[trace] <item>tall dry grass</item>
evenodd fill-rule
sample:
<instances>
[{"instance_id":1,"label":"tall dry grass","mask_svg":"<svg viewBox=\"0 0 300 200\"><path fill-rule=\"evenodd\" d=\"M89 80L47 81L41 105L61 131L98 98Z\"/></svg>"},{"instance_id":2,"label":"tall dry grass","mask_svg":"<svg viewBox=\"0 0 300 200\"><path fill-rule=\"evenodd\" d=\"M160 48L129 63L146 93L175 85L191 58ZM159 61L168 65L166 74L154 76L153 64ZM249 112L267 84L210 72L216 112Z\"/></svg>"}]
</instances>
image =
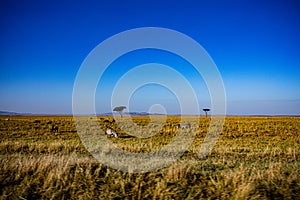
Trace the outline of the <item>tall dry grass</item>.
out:
<instances>
[{"instance_id":1,"label":"tall dry grass","mask_svg":"<svg viewBox=\"0 0 300 200\"><path fill-rule=\"evenodd\" d=\"M300 117L227 117L223 131L216 146L206 159L199 159L197 154L208 127L209 119L201 118L189 119L195 123L200 121L200 125L195 129L196 137L189 149L181 158L168 167L155 172L139 173L124 173L97 162L84 147L75 131L75 127L71 117L30 117L16 116L7 121L0 117L0 199L7 199L298 199L300 194ZM161 132L150 138L141 139L130 137L123 131L120 139L110 139L117 145L125 150L135 152L148 152L165 144L177 133L171 129L172 123L177 123L178 119L170 117L168 123ZM54 123L59 126L59 133L50 132L49 126ZM134 119L142 124L147 122L143 117Z\"/></svg>"}]
</instances>

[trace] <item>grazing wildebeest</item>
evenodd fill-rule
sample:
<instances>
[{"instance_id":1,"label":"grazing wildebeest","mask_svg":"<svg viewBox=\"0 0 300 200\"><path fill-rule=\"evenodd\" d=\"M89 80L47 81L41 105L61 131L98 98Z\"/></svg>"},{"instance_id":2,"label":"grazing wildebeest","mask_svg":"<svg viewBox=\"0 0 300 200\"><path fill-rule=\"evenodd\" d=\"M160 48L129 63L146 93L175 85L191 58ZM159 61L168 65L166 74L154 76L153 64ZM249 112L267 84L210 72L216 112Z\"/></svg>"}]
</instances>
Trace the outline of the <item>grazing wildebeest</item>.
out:
<instances>
[{"instance_id":1,"label":"grazing wildebeest","mask_svg":"<svg viewBox=\"0 0 300 200\"><path fill-rule=\"evenodd\" d=\"M51 130L51 132L58 132L58 126L54 125L52 125Z\"/></svg>"},{"instance_id":2,"label":"grazing wildebeest","mask_svg":"<svg viewBox=\"0 0 300 200\"><path fill-rule=\"evenodd\" d=\"M108 119L100 118L100 121L103 121L105 123L115 123L115 119L110 120L112 119Z\"/></svg>"},{"instance_id":3,"label":"grazing wildebeest","mask_svg":"<svg viewBox=\"0 0 300 200\"><path fill-rule=\"evenodd\" d=\"M118 138L118 133L110 128L108 128L106 129L106 133L109 137L113 137L114 136L116 138Z\"/></svg>"},{"instance_id":4,"label":"grazing wildebeest","mask_svg":"<svg viewBox=\"0 0 300 200\"><path fill-rule=\"evenodd\" d=\"M178 129L184 129L191 128L191 127L190 123L186 124L178 124Z\"/></svg>"}]
</instances>

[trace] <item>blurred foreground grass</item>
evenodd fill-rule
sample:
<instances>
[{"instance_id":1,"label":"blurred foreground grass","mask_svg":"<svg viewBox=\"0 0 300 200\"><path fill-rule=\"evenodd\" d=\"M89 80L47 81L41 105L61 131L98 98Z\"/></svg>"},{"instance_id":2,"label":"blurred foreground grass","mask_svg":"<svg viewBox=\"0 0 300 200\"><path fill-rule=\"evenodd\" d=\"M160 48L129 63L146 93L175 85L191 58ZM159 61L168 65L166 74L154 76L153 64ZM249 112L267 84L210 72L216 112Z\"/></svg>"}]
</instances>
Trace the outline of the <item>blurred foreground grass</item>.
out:
<instances>
[{"instance_id":1,"label":"blurred foreground grass","mask_svg":"<svg viewBox=\"0 0 300 200\"><path fill-rule=\"evenodd\" d=\"M207 158L199 159L197 155L209 125L209 118L201 117L190 117L185 119L193 124L192 129L196 136L194 141L188 150L172 165L154 172L140 173L125 173L111 168L97 162L84 147L77 133L72 117L64 116L13 116L6 120L7 116L0 116L0 199L296 199L300 197L300 117L226 117L224 128L217 144ZM140 153L153 151L169 143L176 134L175 125L180 121L179 117L168 117L167 122L154 136L142 139L131 137L122 129L113 125L120 133L120 138L109 139L119 147L127 151ZM139 126L147 126L150 122L149 117L135 117L131 119ZM105 127L108 117L101 117L100 126ZM58 132L50 132L51 125L56 125L60 128ZM124 117L124 127L128 118ZM129 126L124 130L130 130Z\"/></svg>"}]
</instances>

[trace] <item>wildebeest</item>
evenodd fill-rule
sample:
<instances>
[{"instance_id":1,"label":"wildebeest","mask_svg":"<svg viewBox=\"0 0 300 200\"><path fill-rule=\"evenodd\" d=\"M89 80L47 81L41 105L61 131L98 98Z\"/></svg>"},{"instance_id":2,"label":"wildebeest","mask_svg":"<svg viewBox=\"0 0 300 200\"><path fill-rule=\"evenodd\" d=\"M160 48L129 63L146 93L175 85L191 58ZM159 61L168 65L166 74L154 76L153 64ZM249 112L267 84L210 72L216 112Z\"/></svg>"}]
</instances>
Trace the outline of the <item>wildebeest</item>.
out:
<instances>
[{"instance_id":1,"label":"wildebeest","mask_svg":"<svg viewBox=\"0 0 300 200\"><path fill-rule=\"evenodd\" d=\"M51 130L51 132L58 132L58 126L54 125L52 125Z\"/></svg>"},{"instance_id":2,"label":"wildebeest","mask_svg":"<svg viewBox=\"0 0 300 200\"><path fill-rule=\"evenodd\" d=\"M100 121L103 121L105 123L115 123L115 119L110 120L112 119L110 119L100 118Z\"/></svg>"},{"instance_id":3,"label":"wildebeest","mask_svg":"<svg viewBox=\"0 0 300 200\"><path fill-rule=\"evenodd\" d=\"M186 124L178 124L178 129L184 129L191 128L191 127L190 123Z\"/></svg>"},{"instance_id":4,"label":"wildebeest","mask_svg":"<svg viewBox=\"0 0 300 200\"><path fill-rule=\"evenodd\" d=\"M113 137L114 136L116 138L118 138L118 133L110 128L108 128L106 129L106 133L109 137Z\"/></svg>"}]
</instances>

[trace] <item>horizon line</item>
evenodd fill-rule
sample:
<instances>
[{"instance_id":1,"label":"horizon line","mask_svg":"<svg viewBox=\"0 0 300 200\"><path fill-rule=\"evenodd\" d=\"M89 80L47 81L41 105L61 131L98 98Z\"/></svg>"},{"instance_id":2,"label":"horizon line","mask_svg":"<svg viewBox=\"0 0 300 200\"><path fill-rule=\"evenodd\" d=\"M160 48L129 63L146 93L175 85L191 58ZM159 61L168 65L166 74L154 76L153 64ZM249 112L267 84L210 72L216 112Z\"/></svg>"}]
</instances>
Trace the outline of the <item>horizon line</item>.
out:
<instances>
[{"instance_id":1,"label":"horizon line","mask_svg":"<svg viewBox=\"0 0 300 200\"><path fill-rule=\"evenodd\" d=\"M16 116L59 116L63 117L64 116L82 117L86 116L87 117L97 117L102 116L111 117L116 115L98 114L85 114L79 115L67 114L63 114L55 113L57 114L43 113L17 113L15 114L0 114L0 116L11 116L9 117ZM251 117L300 117L300 114L228 114L226 115L208 115L206 116L208 117L212 116L216 117L220 116L219 117L225 116L226 117ZM199 116L199 117L203 116L205 117L206 115L204 114L196 115L198 114L143 114L139 115L125 115L122 117L130 117L135 116L133 117L144 116Z\"/></svg>"}]
</instances>

